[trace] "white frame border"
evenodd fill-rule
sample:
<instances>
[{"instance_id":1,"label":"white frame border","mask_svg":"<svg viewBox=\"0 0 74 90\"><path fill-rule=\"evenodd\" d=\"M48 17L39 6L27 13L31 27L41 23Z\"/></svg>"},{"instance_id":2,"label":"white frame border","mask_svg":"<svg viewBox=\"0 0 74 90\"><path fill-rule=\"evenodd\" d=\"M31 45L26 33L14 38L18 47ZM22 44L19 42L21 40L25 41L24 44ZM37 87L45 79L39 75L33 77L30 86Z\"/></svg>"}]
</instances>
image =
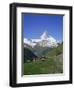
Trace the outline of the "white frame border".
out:
<instances>
[{"instance_id":1,"label":"white frame border","mask_svg":"<svg viewBox=\"0 0 74 90\"><path fill-rule=\"evenodd\" d=\"M53 9L49 9L35 8L18 7L17 10L17 71L16 69L17 73L17 83L24 83L39 82L45 82L48 81L46 82L57 81L62 81L69 80L69 10L63 10L57 9L59 10ZM21 62L22 64L21 57L22 57L21 52L21 46L22 48L21 44L22 46L21 42L22 38L21 40L22 36L21 37L22 33L21 27L22 29L21 21L22 17L21 19L21 13L41 13L45 14L43 13L48 14L61 14L59 15L63 14L64 15L64 19L63 22L64 20L63 25L63 36L64 46L63 44L64 48L63 47L64 52L63 50L64 56L63 57L65 61L64 62L64 68L63 66L64 70L64 73L62 74L53 74L55 75L51 74L39 75L29 75L25 76L27 75L21 76L21 64L22 66Z\"/></svg>"}]
</instances>

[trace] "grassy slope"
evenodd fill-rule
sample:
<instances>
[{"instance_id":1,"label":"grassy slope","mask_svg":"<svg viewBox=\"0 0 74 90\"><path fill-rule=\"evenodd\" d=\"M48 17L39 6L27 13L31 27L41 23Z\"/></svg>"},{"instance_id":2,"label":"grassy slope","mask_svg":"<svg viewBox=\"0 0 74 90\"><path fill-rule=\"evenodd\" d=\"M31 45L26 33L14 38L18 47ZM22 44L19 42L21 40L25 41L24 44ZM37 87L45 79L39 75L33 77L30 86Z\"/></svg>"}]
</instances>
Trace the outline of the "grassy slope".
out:
<instances>
[{"instance_id":1,"label":"grassy slope","mask_svg":"<svg viewBox=\"0 0 74 90\"><path fill-rule=\"evenodd\" d=\"M39 74L46 74L50 73L48 74L58 73L62 73L63 71L63 53L62 55L63 50L63 46L61 44L60 46L51 50L52 51L47 54L48 59L44 61L39 61L27 63L24 63L24 74L26 75ZM56 55L56 56L55 57L55 55Z\"/></svg>"},{"instance_id":2,"label":"grassy slope","mask_svg":"<svg viewBox=\"0 0 74 90\"><path fill-rule=\"evenodd\" d=\"M63 45L62 44L58 46L59 47L54 48L49 52L47 54L48 57L51 57L59 55L62 53L63 53Z\"/></svg>"},{"instance_id":3,"label":"grassy slope","mask_svg":"<svg viewBox=\"0 0 74 90\"><path fill-rule=\"evenodd\" d=\"M51 57L51 59L44 61L38 61L29 63L25 63L24 66L24 73L25 75L38 74L47 74L50 73L48 74L57 73L62 73L63 72L62 67L62 63L58 62L60 61L56 62L56 59L52 59Z\"/></svg>"}]
</instances>

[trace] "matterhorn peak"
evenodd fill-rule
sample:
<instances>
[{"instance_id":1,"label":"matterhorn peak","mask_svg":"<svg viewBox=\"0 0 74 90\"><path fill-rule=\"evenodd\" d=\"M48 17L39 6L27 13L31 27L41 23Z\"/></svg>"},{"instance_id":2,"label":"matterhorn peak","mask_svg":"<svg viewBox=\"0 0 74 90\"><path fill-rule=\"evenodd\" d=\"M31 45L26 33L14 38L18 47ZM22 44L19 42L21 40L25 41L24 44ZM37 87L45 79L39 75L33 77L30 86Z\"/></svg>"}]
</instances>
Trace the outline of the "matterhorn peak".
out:
<instances>
[{"instance_id":1,"label":"matterhorn peak","mask_svg":"<svg viewBox=\"0 0 74 90\"><path fill-rule=\"evenodd\" d=\"M46 31L44 31L42 35L39 37L44 40L48 38L49 38L48 32Z\"/></svg>"},{"instance_id":2,"label":"matterhorn peak","mask_svg":"<svg viewBox=\"0 0 74 90\"><path fill-rule=\"evenodd\" d=\"M58 45L56 39L50 35L49 35L47 31L44 31L42 35L41 34L40 38L34 39L30 39L24 38L24 43L25 43L33 47L37 45L39 45L43 47L57 47Z\"/></svg>"}]
</instances>

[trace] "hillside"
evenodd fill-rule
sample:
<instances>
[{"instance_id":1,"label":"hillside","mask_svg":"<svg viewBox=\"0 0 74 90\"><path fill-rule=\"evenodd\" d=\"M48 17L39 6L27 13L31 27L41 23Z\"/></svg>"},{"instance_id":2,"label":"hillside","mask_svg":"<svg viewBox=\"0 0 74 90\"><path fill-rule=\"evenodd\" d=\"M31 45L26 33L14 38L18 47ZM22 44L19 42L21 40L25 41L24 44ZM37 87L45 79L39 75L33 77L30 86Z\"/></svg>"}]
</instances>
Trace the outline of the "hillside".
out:
<instances>
[{"instance_id":1,"label":"hillside","mask_svg":"<svg viewBox=\"0 0 74 90\"><path fill-rule=\"evenodd\" d=\"M37 57L32 51L27 48L24 48L24 62L29 62L33 60L33 58L37 58Z\"/></svg>"},{"instance_id":2,"label":"hillside","mask_svg":"<svg viewBox=\"0 0 74 90\"><path fill-rule=\"evenodd\" d=\"M51 48L47 47L36 46L33 48L29 47L29 46L24 48L24 55L25 61L30 60L28 61L33 61L34 58L43 57L44 56L48 58L51 58L49 57L54 58L54 56L60 55L63 51L63 45L61 44L60 43L58 47Z\"/></svg>"},{"instance_id":3,"label":"hillside","mask_svg":"<svg viewBox=\"0 0 74 90\"><path fill-rule=\"evenodd\" d=\"M63 73L63 57L62 59L63 55L61 54L59 55L55 58L51 58L46 60L47 61L37 61L28 63L24 63L24 73L25 75L29 75L42 74L56 74Z\"/></svg>"},{"instance_id":4,"label":"hillside","mask_svg":"<svg viewBox=\"0 0 74 90\"><path fill-rule=\"evenodd\" d=\"M37 60L35 61L33 61L29 63L24 63L24 74L26 75L39 74L50 74L63 73L63 44L59 44L59 46L55 48L53 48L50 50L47 49L46 51L43 51L43 56L44 54L47 58L43 61L36 56L32 53L33 57L37 57ZM33 59L32 57L31 59Z\"/></svg>"},{"instance_id":5,"label":"hillside","mask_svg":"<svg viewBox=\"0 0 74 90\"><path fill-rule=\"evenodd\" d=\"M61 44L59 44L59 46L51 49L51 51L46 54L48 57L57 56L61 54L62 52L63 54L63 43Z\"/></svg>"},{"instance_id":6,"label":"hillside","mask_svg":"<svg viewBox=\"0 0 74 90\"><path fill-rule=\"evenodd\" d=\"M39 57L44 56L44 52L46 52L46 53L50 51L52 49L48 47L35 46L33 49L33 52Z\"/></svg>"}]
</instances>

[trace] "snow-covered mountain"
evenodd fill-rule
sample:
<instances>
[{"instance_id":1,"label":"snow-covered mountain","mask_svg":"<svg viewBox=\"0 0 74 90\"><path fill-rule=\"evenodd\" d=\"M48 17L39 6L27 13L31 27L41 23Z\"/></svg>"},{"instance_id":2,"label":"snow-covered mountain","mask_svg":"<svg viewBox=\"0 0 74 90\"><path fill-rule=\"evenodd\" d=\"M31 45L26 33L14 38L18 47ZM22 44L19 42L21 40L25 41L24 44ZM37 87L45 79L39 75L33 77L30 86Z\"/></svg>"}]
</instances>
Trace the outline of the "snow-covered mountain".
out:
<instances>
[{"instance_id":1,"label":"snow-covered mountain","mask_svg":"<svg viewBox=\"0 0 74 90\"><path fill-rule=\"evenodd\" d=\"M46 30L40 37L41 38L35 39L30 39L24 38L24 46L25 44L31 46L32 48L37 45L43 47L57 47L58 45L58 44L55 38L50 35L49 36Z\"/></svg>"}]
</instances>

